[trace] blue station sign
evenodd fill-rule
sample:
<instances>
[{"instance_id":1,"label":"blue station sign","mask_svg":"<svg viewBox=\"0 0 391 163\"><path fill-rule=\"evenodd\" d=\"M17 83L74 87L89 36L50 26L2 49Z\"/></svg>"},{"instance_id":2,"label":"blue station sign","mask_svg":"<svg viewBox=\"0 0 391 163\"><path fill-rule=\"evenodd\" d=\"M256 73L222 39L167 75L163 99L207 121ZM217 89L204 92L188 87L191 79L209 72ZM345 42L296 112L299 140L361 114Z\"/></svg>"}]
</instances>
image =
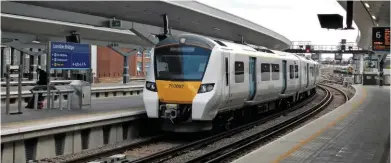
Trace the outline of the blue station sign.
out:
<instances>
[{"instance_id":1,"label":"blue station sign","mask_svg":"<svg viewBox=\"0 0 391 163\"><path fill-rule=\"evenodd\" d=\"M51 69L89 69L91 66L90 58L91 54L90 44L85 44L57 42L51 42L50 44L51 62L51 66L50 64Z\"/></svg>"}]
</instances>

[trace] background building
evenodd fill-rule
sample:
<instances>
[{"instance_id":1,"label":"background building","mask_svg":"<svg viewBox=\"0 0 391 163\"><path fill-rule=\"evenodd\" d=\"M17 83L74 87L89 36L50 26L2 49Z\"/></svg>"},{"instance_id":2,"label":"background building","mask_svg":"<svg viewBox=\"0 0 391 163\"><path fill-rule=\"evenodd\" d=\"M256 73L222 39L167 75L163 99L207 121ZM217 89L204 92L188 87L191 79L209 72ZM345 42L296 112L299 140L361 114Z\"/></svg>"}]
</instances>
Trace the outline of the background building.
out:
<instances>
[{"instance_id":1,"label":"background building","mask_svg":"<svg viewBox=\"0 0 391 163\"><path fill-rule=\"evenodd\" d=\"M111 49L107 47L97 46L97 76L98 82L122 82L124 57L119 54ZM138 53L129 57L129 75L131 78L144 77L149 67L150 55L150 51L149 49L142 52L134 51L134 53ZM124 51L131 51L131 49L121 49Z\"/></svg>"}]
</instances>

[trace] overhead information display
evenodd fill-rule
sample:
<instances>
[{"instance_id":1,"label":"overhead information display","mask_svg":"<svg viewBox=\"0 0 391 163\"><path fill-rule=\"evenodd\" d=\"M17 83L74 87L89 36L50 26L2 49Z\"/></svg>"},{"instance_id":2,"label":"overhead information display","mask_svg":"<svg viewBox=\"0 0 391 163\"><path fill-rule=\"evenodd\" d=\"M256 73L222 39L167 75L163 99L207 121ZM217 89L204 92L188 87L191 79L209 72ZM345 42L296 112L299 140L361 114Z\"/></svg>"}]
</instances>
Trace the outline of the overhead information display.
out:
<instances>
[{"instance_id":1,"label":"overhead information display","mask_svg":"<svg viewBox=\"0 0 391 163\"><path fill-rule=\"evenodd\" d=\"M372 50L375 51L390 51L390 27L373 27L372 30Z\"/></svg>"},{"instance_id":2,"label":"overhead information display","mask_svg":"<svg viewBox=\"0 0 391 163\"><path fill-rule=\"evenodd\" d=\"M90 67L90 60L91 52L90 45L86 44L71 43L67 42L66 43L62 42L51 42L50 44L51 62L51 69L89 69Z\"/></svg>"}]
</instances>

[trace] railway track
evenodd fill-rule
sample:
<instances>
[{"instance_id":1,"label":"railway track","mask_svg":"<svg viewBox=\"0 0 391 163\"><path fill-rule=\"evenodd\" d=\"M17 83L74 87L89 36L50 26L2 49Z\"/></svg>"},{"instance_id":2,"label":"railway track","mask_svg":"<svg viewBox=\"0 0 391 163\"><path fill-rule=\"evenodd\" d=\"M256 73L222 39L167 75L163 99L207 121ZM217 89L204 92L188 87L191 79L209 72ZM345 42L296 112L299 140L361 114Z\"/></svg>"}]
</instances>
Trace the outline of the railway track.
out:
<instances>
[{"instance_id":1,"label":"railway track","mask_svg":"<svg viewBox=\"0 0 391 163\"><path fill-rule=\"evenodd\" d=\"M261 119L244 125L222 133L217 134L188 143L183 143L183 145L177 145L168 149L131 161L126 161L130 158L126 158L125 162L131 162L135 163L146 162L175 162L174 158L182 156L197 150L203 152L195 156L190 157L190 159L186 159L178 162L219 162L225 159L229 156L236 153L236 152L254 145L254 143L265 141L272 136L282 132L309 118L320 111L332 100L333 96L329 89L332 89L326 85L322 85L318 88L324 91L325 97L319 97L319 92L309 98L284 111L276 113ZM231 137L247 130L251 130L254 126L258 126L272 120L298 110L312 101L319 104L300 114L281 123L277 123L271 127L266 128L260 132L255 133L237 141L233 141L225 146L211 150L202 151L205 147L218 141L224 139ZM159 141L164 141L165 135L161 136L155 136L152 138L135 144L122 146L116 149L103 151L82 157L71 159L67 161L60 161L63 162L85 162L112 155L122 153L127 149L138 148L138 147L149 146L149 144L159 143ZM342 91L341 91L345 96L347 100L346 94ZM315 99L323 99L321 100L313 100Z\"/></svg>"},{"instance_id":2,"label":"railway track","mask_svg":"<svg viewBox=\"0 0 391 163\"><path fill-rule=\"evenodd\" d=\"M238 152L255 145L268 140L282 132L285 131L310 118L324 109L333 99L333 95L330 90L335 88L326 85L322 85L318 87L326 92L326 96L318 104L299 114L280 123L278 123L259 132L254 133L245 137L245 138L235 141L233 141L221 147L212 149L204 149L217 141L228 138L236 134L249 130L255 126L265 123L275 118L297 109L303 106L316 96L313 96L307 100L289 109L271 116L234 129L229 131L199 140L191 143L176 147L157 153L132 161L132 163L151 162L187 162L191 163L200 162L220 162L224 160ZM185 154L189 155L186 158L176 159ZM347 95L342 91L341 91L345 96L345 101L348 101ZM192 154L188 154L193 151L199 151Z\"/></svg>"}]
</instances>

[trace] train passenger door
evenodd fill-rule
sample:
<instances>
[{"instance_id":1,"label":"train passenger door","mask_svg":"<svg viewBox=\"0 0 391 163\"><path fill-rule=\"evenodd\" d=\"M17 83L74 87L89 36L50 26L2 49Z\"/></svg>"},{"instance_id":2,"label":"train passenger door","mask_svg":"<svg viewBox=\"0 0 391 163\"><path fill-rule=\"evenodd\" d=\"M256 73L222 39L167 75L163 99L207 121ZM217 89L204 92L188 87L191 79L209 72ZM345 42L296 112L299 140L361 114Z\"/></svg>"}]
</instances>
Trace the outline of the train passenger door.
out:
<instances>
[{"instance_id":1,"label":"train passenger door","mask_svg":"<svg viewBox=\"0 0 391 163\"><path fill-rule=\"evenodd\" d=\"M282 89L281 94L284 94L287 87L287 62L288 61L284 60L282 62L282 83L283 81L282 85Z\"/></svg>"},{"instance_id":2,"label":"train passenger door","mask_svg":"<svg viewBox=\"0 0 391 163\"><path fill-rule=\"evenodd\" d=\"M306 80L306 89L308 87L309 83L309 63L307 63L306 70L306 77L307 75Z\"/></svg>"},{"instance_id":3,"label":"train passenger door","mask_svg":"<svg viewBox=\"0 0 391 163\"><path fill-rule=\"evenodd\" d=\"M229 66L230 60L230 54L225 52L223 54L223 72L225 72L221 74L223 74L222 77L223 84L222 85L222 107L223 107L227 106L230 102L230 95L231 97L230 88L230 68L230 64Z\"/></svg>"},{"instance_id":4,"label":"train passenger door","mask_svg":"<svg viewBox=\"0 0 391 163\"><path fill-rule=\"evenodd\" d=\"M252 101L256 93L256 68L255 64L256 62L256 58L254 57L250 57L249 62L249 96L247 100L250 101Z\"/></svg>"}]
</instances>

